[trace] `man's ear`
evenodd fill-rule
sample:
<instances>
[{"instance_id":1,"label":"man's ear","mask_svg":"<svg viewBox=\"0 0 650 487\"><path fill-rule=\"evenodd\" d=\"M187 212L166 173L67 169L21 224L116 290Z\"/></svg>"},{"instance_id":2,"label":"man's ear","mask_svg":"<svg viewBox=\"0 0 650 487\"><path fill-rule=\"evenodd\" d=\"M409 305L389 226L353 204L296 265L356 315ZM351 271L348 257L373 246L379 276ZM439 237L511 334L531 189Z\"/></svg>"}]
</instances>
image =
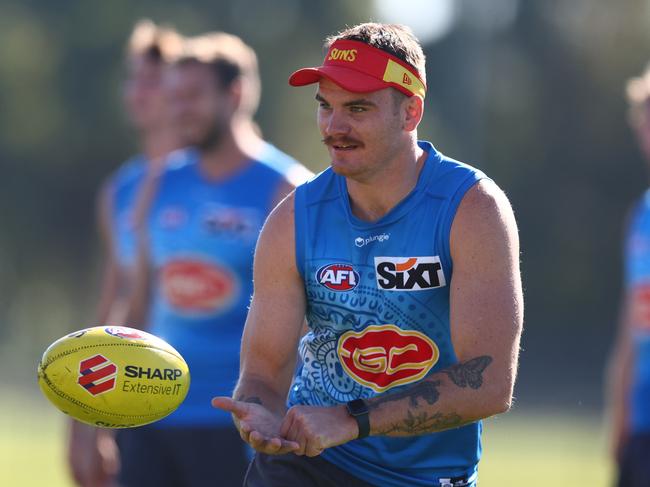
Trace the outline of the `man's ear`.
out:
<instances>
[{"instance_id":1,"label":"man's ear","mask_svg":"<svg viewBox=\"0 0 650 487\"><path fill-rule=\"evenodd\" d=\"M414 95L405 99L401 108L404 110L403 129L410 132L416 130L423 117L424 105L424 100L418 95Z\"/></svg>"},{"instance_id":2,"label":"man's ear","mask_svg":"<svg viewBox=\"0 0 650 487\"><path fill-rule=\"evenodd\" d=\"M232 100L233 104L233 112L237 112L242 108L243 96L243 82L240 76L240 78L233 80L229 89L229 94Z\"/></svg>"}]
</instances>

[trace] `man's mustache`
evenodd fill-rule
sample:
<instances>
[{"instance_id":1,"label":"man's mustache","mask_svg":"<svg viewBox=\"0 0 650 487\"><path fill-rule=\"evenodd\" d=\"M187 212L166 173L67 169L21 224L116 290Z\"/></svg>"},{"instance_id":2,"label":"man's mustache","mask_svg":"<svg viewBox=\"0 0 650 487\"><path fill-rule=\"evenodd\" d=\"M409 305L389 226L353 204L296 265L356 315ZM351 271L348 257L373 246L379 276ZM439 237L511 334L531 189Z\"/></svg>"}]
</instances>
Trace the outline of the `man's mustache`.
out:
<instances>
[{"instance_id":1,"label":"man's mustache","mask_svg":"<svg viewBox=\"0 0 650 487\"><path fill-rule=\"evenodd\" d=\"M362 142L352 138L346 137L338 137L328 136L324 138L323 137L322 141L325 145L329 147L335 146L348 146L352 145L357 146L363 146Z\"/></svg>"}]
</instances>

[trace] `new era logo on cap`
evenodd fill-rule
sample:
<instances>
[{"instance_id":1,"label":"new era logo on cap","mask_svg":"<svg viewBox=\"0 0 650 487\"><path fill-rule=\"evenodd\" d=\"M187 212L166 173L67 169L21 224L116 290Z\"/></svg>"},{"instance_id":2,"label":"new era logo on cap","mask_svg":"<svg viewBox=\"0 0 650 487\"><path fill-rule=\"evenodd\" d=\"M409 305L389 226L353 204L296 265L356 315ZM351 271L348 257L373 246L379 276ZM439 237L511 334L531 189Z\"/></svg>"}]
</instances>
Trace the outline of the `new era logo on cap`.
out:
<instances>
[{"instance_id":1,"label":"new era logo on cap","mask_svg":"<svg viewBox=\"0 0 650 487\"><path fill-rule=\"evenodd\" d=\"M403 79L403 84L410 85L412 84L411 78L405 73L404 72Z\"/></svg>"},{"instance_id":2,"label":"new era logo on cap","mask_svg":"<svg viewBox=\"0 0 650 487\"><path fill-rule=\"evenodd\" d=\"M117 371L117 366L102 355L99 354L81 361L79 365L79 371L78 384L94 396L110 391L115 387Z\"/></svg>"}]
</instances>

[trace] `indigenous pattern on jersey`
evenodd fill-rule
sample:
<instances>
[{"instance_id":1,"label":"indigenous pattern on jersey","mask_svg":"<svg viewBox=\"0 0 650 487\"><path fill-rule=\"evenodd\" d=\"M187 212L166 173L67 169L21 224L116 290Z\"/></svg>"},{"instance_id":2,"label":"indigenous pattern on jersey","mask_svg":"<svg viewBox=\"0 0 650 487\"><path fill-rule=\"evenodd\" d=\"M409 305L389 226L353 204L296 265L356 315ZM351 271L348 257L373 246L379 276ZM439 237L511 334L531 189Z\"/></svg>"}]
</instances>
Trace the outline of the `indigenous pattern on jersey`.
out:
<instances>
[{"instance_id":1,"label":"indigenous pattern on jersey","mask_svg":"<svg viewBox=\"0 0 650 487\"><path fill-rule=\"evenodd\" d=\"M111 200L111 230L114 243L115 254L118 265L124 268L133 267L135 260L136 250L134 232L133 209L138 192L147 170L148 162L144 156L138 155L126 161L115 173L109 183L109 188Z\"/></svg>"},{"instance_id":2,"label":"indigenous pattern on jersey","mask_svg":"<svg viewBox=\"0 0 650 487\"><path fill-rule=\"evenodd\" d=\"M632 334L635 351L635 358L630 400L631 410L631 422L632 432L650 432L650 189L643 196L633 213L627 238L625 255L626 287L631 300L631 315L633 330Z\"/></svg>"},{"instance_id":3,"label":"indigenous pattern on jersey","mask_svg":"<svg viewBox=\"0 0 650 487\"><path fill-rule=\"evenodd\" d=\"M443 156L429 142L419 142L420 147L429 154L413 191L384 217L372 223L359 220L351 212L345 179L328 169L313 180L297 189L295 199L296 261L306 287L308 331L299 346L303 365L296 373L289 397L289 405L335 405L357 398L369 398L385 392L393 393L457 362L450 335L449 310L449 286L452 274L449 240L450 228L458 206L464 195L484 175L471 167ZM323 457L360 478L380 486L438 486L439 478L474 476L481 451L480 438L481 424L477 422L460 428L427 435L407 437L374 436L325 450Z\"/></svg>"},{"instance_id":4,"label":"indigenous pattern on jersey","mask_svg":"<svg viewBox=\"0 0 650 487\"><path fill-rule=\"evenodd\" d=\"M160 180L149 218L151 265L153 271L151 305L149 316L149 331L165 339L179 351L188 363L191 373L191 386L187 398L177 411L156 426L233 424L230 415L211 407L210 400L214 396L231 394L238 376L241 338L252 290L252 264L254 249L262 224L273 207L285 175L272 167L279 161L253 160L222 180L210 180L202 173L198 153L186 150L187 156L176 160L172 155Z\"/></svg>"}]
</instances>

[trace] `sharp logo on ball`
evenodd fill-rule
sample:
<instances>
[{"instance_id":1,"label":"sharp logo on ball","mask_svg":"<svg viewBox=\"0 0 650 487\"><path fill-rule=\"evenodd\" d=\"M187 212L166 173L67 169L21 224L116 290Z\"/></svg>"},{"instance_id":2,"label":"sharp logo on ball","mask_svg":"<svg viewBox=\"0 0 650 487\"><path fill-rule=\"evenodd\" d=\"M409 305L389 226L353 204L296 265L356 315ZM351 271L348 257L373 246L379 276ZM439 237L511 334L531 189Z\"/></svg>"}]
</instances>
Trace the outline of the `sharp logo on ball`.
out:
<instances>
[{"instance_id":1,"label":"sharp logo on ball","mask_svg":"<svg viewBox=\"0 0 650 487\"><path fill-rule=\"evenodd\" d=\"M120 338L135 339L147 339L146 335L136 330L128 328L118 327L107 327L103 330L110 335L115 336Z\"/></svg>"},{"instance_id":2,"label":"sharp logo on ball","mask_svg":"<svg viewBox=\"0 0 650 487\"><path fill-rule=\"evenodd\" d=\"M107 392L115 388L117 371L117 366L102 355L99 354L84 360L79 363L79 375L77 383L94 396Z\"/></svg>"},{"instance_id":3,"label":"sharp logo on ball","mask_svg":"<svg viewBox=\"0 0 650 487\"><path fill-rule=\"evenodd\" d=\"M415 291L443 287L446 283L444 274L439 256L426 256L422 257L374 257L376 276L376 281L379 288L388 291Z\"/></svg>"},{"instance_id":4,"label":"sharp logo on ball","mask_svg":"<svg viewBox=\"0 0 650 487\"><path fill-rule=\"evenodd\" d=\"M322 267L316 272L316 280L323 286L331 290L339 292L351 291L359 284L359 275L352 266L347 264L338 263L336 264L329 264Z\"/></svg>"},{"instance_id":5,"label":"sharp logo on ball","mask_svg":"<svg viewBox=\"0 0 650 487\"><path fill-rule=\"evenodd\" d=\"M223 308L232 301L235 293L235 281L232 275L227 269L208 262L197 260L175 260L166 264L162 271L162 291L166 299L172 307L184 312L197 313L207 313Z\"/></svg>"},{"instance_id":6,"label":"sharp logo on ball","mask_svg":"<svg viewBox=\"0 0 650 487\"><path fill-rule=\"evenodd\" d=\"M132 378L141 378L165 380L176 380L182 376L182 371L179 369L171 369L167 368L163 369L155 368L144 368L139 366L127 365L125 368L125 376Z\"/></svg>"},{"instance_id":7,"label":"sharp logo on ball","mask_svg":"<svg viewBox=\"0 0 650 487\"><path fill-rule=\"evenodd\" d=\"M133 365L126 365L124 369L125 371L125 377L136 379L145 379L145 382L133 381L125 379L120 387L123 392L140 394L168 396L180 395L182 388L182 383L178 382L183 375L182 370L174 368L156 368L144 367ZM151 380L176 382L174 384L162 383L160 384L147 382Z\"/></svg>"},{"instance_id":8,"label":"sharp logo on ball","mask_svg":"<svg viewBox=\"0 0 650 487\"><path fill-rule=\"evenodd\" d=\"M338 341L337 352L339 359L345 370L354 380L378 393L383 392L393 387L414 382L424 377L439 360L439 351L437 345L427 336L420 332L413 330L403 330L395 325L372 325L359 332L349 331L343 334Z\"/></svg>"}]
</instances>

